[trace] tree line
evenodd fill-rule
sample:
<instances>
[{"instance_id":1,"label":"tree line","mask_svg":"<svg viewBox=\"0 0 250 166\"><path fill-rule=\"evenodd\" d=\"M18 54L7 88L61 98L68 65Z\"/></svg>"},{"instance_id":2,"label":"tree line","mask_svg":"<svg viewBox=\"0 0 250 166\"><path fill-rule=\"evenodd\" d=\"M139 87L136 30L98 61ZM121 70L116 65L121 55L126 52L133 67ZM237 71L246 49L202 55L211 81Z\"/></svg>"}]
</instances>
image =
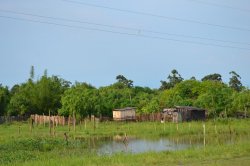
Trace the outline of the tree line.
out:
<instances>
[{"instance_id":1,"label":"tree line","mask_svg":"<svg viewBox=\"0 0 250 166\"><path fill-rule=\"evenodd\" d=\"M161 86L157 89L152 89L148 87L134 86L133 81L128 79L122 75L118 75L115 82L108 86L97 88L87 83L76 82L73 84L66 80L54 75L50 76L47 75L47 70L45 70L43 76L34 81L34 68L32 65L30 75L27 81L21 84L16 84L11 88L5 87L0 84L0 116L10 116L38 114L43 114L62 115L67 116L75 114L79 118L87 117L91 115L100 116L112 116L112 111L114 108L133 107L137 107L137 114L160 112L163 108L167 108L177 106L193 106L206 109L209 117L228 116L234 116L239 113L247 113L250 105L250 90L242 85L240 76L234 71L230 72L231 77L229 83L224 83L220 74L216 73L205 76L200 80L196 80L195 76L185 80L180 75L177 70L173 69L166 79L161 81Z\"/></svg>"}]
</instances>

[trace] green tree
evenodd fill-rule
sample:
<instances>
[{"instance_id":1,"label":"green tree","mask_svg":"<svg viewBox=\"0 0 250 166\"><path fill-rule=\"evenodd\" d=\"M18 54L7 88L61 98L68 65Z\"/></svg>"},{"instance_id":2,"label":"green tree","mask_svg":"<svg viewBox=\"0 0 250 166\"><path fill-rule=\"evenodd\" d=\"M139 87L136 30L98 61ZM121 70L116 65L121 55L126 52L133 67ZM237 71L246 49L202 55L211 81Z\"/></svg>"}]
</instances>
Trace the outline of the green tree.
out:
<instances>
[{"instance_id":1,"label":"green tree","mask_svg":"<svg viewBox=\"0 0 250 166\"><path fill-rule=\"evenodd\" d=\"M229 83L229 86L233 89L239 92L240 91L242 90L242 84L240 80L242 78L234 71L232 71L229 73L231 76Z\"/></svg>"},{"instance_id":2,"label":"green tree","mask_svg":"<svg viewBox=\"0 0 250 166\"><path fill-rule=\"evenodd\" d=\"M210 80L211 81L215 81L222 82L222 76L220 74L216 73L212 74L210 74L206 76L201 79L202 81L206 81Z\"/></svg>"},{"instance_id":3,"label":"green tree","mask_svg":"<svg viewBox=\"0 0 250 166\"><path fill-rule=\"evenodd\" d=\"M10 93L9 92L8 87L3 87L0 83L0 116L5 115L7 111L7 107L9 102L10 97Z\"/></svg>"},{"instance_id":4,"label":"green tree","mask_svg":"<svg viewBox=\"0 0 250 166\"><path fill-rule=\"evenodd\" d=\"M39 113L41 112L37 112L34 102L34 95L33 97L34 91L34 84L30 82L26 83L24 83L19 86L15 86L15 90L12 91L15 91L11 93L13 93L10 100L8 110L8 115L29 115L33 113ZM14 88L13 86L12 90Z\"/></svg>"},{"instance_id":5,"label":"green tree","mask_svg":"<svg viewBox=\"0 0 250 166\"><path fill-rule=\"evenodd\" d=\"M233 93L232 89L227 86L227 85L217 81L205 81L201 83L202 87L201 93L195 102L195 104L193 105L204 108L208 110L208 115L211 117L217 117L227 109L231 108L232 98Z\"/></svg>"},{"instance_id":6,"label":"green tree","mask_svg":"<svg viewBox=\"0 0 250 166\"><path fill-rule=\"evenodd\" d=\"M118 82L119 83L123 84L124 86L129 88L133 87L133 81L132 80L128 80L127 78L122 75L118 75L116 78L116 79Z\"/></svg>"},{"instance_id":7,"label":"green tree","mask_svg":"<svg viewBox=\"0 0 250 166\"><path fill-rule=\"evenodd\" d=\"M168 79L167 77L168 82L166 81L161 81L161 85L160 90L163 90L173 88L174 86L182 81L183 81L183 79L176 69L174 69L170 72L172 73L168 76Z\"/></svg>"},{"instance_id":8,"label":"green tree","mask_svg":"<svg viewBox=\"0 0 250 166\"><path fill-rule=\"evenodd\" d=\"M237 113L240 112L244 114L246 110L249 115L250 101L250 90L248 89L243 91L242 91L238 93L239 92L235 92L233 96L233 100L231 109L230 110L230 115L233 116Z\"/></svg>"},{"instance_id":9,"label":"green tree","mask_svg":"<svg viewBox=\"0 0 250 166\"><path fill-rule=\"evenodd\" d=\"M35 71L33 70L35 70L33 65L32 67L31 65L30 75L30 79L33 80L35 75Z\"/></svg>"},{"instance_id":10,"label":"green tree","mask_svg":"<svg viewBox=\"0 0 250 166\"><path fill-rule=\"evenodd\" d=\"M201 92L201 82L194 80L185 80L178 84L173 88L168 90L163 91L163 92L160 96L160 107L162 108L167 107L171 107L179 105L190 106L194 105L194 103L200 94Z\"/></svg>"},{"instance_id":11,"label":"green tree","mask_svg":"<svg viewBox=\"0 0 250 166\"><path fill-rule=\"evenodd\" d=\"M93 97L96 96L96 89L92 86L85 83L76 83L73 87L65 91L65 92L61 99L62 107L62 108L58 110L59 114L62 115L68 116L69 115L73 116L74 113L78 118L81 117L85 117L88 115L96 114L97 113L96 106L96 98Z\"/></svg>"}]
</instances>

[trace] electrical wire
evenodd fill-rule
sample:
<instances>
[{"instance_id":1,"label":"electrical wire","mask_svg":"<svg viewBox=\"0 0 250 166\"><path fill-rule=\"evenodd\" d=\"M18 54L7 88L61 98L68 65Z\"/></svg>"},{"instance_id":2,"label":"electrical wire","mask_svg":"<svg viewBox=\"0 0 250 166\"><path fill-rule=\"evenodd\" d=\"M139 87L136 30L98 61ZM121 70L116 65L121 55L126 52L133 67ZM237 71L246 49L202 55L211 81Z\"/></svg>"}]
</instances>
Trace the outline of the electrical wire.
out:
<instances>
[{"instance_id":1,"label":"electrical wire","mask_svg":"<svg viewBox=\"0 0 250 166\"><path fill-rule=\"evenodd\" d=\"M134 31L138 33L148 32L149 33L159 34L172 36L188 38L206 40L220 42L230 43L235 44L239 44L250 45L250 43L234 41L231 41L219 39L215 39L202 37L196 36L186 35L180 34L176 34L164 32L161 32L152 30L135 28L129 27L119 26L104 24L90 22L86 21L69 19L65 18L57 17L46 16L29 13L19 12L10 10L6 10L0 9L0 12L2 12L14 14L29 16L43 18L47 19L51 19L60 21L73 22L77 23L93 25L106 27L113 28L129 30Z\"/></svg>"},{"instance_id":2,"label":"electrical wire","mask_svg":"<svg viewBox=\"0 0 250 166\"><path fill-rule=\"evenodd\" d=\"M189 0L187 1L192 1L193 2L207 5L212 6L224 8L230 9L237 10L245 12L250 12L250 9L241 8L227 5L215 3L213 2L208 2L200 0Z\"/></svg>"},{"instance_id":3,"label":"electrical wire","mask_svg":"<svg viewBox=\"0 0 250 166\"><path fill-rule=\"evenodd\" d=\"M244 50L250 50L249 48L238 47L234 46L222 45L210 43L206 43L200 42L183 40L167 38L162 37L145 35L136 33L129 33L116 31L100 29L98 28L91 28L87 27L70 25L64 24L54 23L52 22L35 20L23 18L12 17L0 15L0 18L10 19L14 20L18 20L22 21L39 23L52 25L64 27L73 28L83 29L88 30L95 31L106 32L116 34L132 36L139 37L147 38L152 39L157 39L169 41L185 43L192 44L196 44L209 46L213 46L226 48L230 48Z\"/></svg>"},{"instance_id":4,"label":"electrical wire","mask_svg":"<svg viewBox=\"0 0 250 166\"><path fill-rule=\"evenodd\" d=\"M228 26L224 25L216 24L205 22L195 20L180 18L176 17L172 17L168 16L160 15L157 14L144 12L131 10L125 9L116 8L107 6L105 6L94 4L82 2L71 0L60 0L62 1L75 4L88 6L100 8L116 11L129 13L133 14L140 15L148 16L163 19L172 20L176 21L185 22L196 24L204 25L209 26L220 28L235 30L242 31L250 31L250 29L240 27Z\"/></svg>"}]
</instances>

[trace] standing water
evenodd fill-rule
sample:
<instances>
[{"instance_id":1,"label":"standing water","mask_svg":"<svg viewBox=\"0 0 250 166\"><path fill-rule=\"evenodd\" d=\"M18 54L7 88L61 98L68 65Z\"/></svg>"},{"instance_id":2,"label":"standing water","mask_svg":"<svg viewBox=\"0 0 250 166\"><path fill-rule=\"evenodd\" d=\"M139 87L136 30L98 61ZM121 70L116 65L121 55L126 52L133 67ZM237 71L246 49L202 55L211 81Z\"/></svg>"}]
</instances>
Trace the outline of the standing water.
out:
<instances>
[{"instance_id":1,"label":"standing water","mask_svg":"<svg viewBox=\"0 0 250 166\"><path fill-rule=\"evenodd\" d=\"M128 153L140 153L150 151L157 151L155 152L162 151L169 151L185 149L193 145L183 143L173 142L166 138L162 138L151 140L153 139L138 138L130 139L127 141L120 141L112 140L108 141L97 149L98 154L102 155L105 154L111 154L123 152Z\"/></svg>"}]
</instances>

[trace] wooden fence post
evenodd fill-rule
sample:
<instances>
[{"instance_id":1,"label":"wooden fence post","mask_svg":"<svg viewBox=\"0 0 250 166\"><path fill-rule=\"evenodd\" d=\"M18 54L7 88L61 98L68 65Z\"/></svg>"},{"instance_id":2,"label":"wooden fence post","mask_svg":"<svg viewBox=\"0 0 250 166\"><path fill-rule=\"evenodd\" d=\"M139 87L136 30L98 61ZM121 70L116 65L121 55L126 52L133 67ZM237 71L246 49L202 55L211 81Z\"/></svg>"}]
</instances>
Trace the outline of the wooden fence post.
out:
<instances>
[{"instance_id":1,"label":"wooden fence post","mask_svg":"<svg viewBox=\"0 0 250 166\"><path fill-rule=\"evenodd\" d=\"M53 116L53 136L55 136L55 116Z\"/></svg>"},{"instance_id":2,"label":"wooden fence post","mask_svg":"<svg viewBox=\"0 0 250 166\"><path fill-rule=\"evenodd\" d=\"M65 126L65 117L63 115L63 126Z\"/></svg>"},{"instance_id":3,"label":"wooden fence post","mask_svg":"<svg viewBox=\"0 0 250 166\"><path fill-rule=\"evenodd\" d=\"M94 131L96 127L95 124L95 114L94 116Z\"/></svg>"},{"instance_id":4,"label":"wooden fence post","mask_svg":"<svg viewBox=\"0 0 250 166\"><path fill-rule=\"evenodd\" d=\"M203 139L204 146L204 148L206 144L205 133L206 135L205 123L203 123L203 131L204 141Z\"/></svg>"},{"instance_id":5,"label":"wooden fence post","mask_svg":"<svg viewBox=\"0 0 250 166\"><path fill-rule=\"evenodd\" d=\"M69 114L68 121L68 131L70 131L70 123L71 119L69 118L71 118Z\"/></svg>"},{"instance_id":6,"label":"wooden fence post","mask_svg":"<svg viewBox=\"0 0 250 166\"><path fill-rule=\"evenodd\" d=\"M214 125L216 136L218 132L217 131L217 127L215 123L215 127Z\"/></svg>"},{"instance_id":7,"label":"wooden fence post","mask_svg":"<svg viewBox=\"0 0 250 166\"><path fill-rule=\"evenodd\" d=\"M87 121L86 123L86 117L84 120L85 125L85 129L86 131L87 123L86 125Z\"/></svg>"},{"instance_id":8,"label":"wooden fence post","mask_svg":"<svg viewBox=\"0 0 250 166\"><path fill-rule=\"evenodd\" d=\"M244 114L246 120L247 114L247 107L245 107L245 109Z\"/></svg>"},{"instance_id":9,"label":"wooden fence post","mask_svg":"<svg viewBox=\"0 0 250 166\"><path fill-rule=\"evenodd\" d=\"M29 122L30 120L30 133L32 133L33 125L34 121L31 116Z\"/></svg>"},{"instance_id":10,"label":"wooden fence post","mask_svg":"<svg viewBox=\"0 0 250 166\"><path fill-rule=\"evenodd\" d=\"M50 109L49 112L49 129L50 135L52 134L51 131L52 133L51 128L51 118Z\"/></svg>"},{"instance_id":11,"label":"wooden fence post","mask_svg":"<svg viewBox=\"0 0 250 166\"><path fill-rule=\"evenodd\" d=\"M43 124L45 128L45 116L43 112Z\"/></svg>"},{"instance_id":12,"label":"wooden fence post","mask_svg":"<svg viewBox=\"0 0 250 166\"><path fill-rule=\"evenodd\" d=\"M76 120L75 111L73 114L73 122L74 132L76 132Z\"/></svg>"}]
</instances>

